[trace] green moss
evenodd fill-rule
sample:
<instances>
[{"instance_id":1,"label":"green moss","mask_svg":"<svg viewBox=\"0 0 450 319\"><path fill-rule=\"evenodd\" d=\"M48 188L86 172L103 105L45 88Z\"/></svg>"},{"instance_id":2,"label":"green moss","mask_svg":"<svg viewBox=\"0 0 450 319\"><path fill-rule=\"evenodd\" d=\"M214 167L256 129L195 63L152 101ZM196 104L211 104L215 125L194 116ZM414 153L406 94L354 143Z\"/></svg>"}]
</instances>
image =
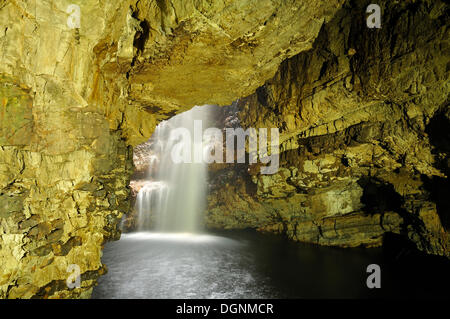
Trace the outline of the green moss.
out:
<instances>
[{"instance_id":1,"label":"green moss","mask_svg":"<svg viewBox=\"0 0 450 319\"><path fill-rule=\"evenodd\" d=\"M0 195L0 218L7 218L11 215L16 212L21 212L23 208L23 199L22 197L14 196L9 196L5 194L4 195Z\"/></svg>"},{"instance_id":2,"label":"green moss","mask_svg":"<svg viewBox=\"0 0 450 319\"><path fill-rule=\"evenodd\" d=\"M29 93L26 89L22 88L11 79L4 76L0 76L0 145L25 145L30 142L33 131L32 104L32 99Z\"/></svg>"}]
</instances>

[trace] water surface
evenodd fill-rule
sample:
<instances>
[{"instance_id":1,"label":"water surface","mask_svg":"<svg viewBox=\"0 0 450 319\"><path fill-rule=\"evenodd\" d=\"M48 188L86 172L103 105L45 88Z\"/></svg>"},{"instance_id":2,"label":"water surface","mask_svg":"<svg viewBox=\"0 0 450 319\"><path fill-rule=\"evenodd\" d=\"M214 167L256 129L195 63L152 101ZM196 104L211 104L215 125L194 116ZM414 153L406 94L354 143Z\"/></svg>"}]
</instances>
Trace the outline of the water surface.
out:
<instances>
[{"instance_id":1,"label":"water surface","mask_svg":"<svg viewBox=\"0 0 450 319\"><path fill-rule=\"evenodd\" d=\"M417 257L406 258L387 255L382 249L345 249L325 247L291 242L277 236L264 235L252 232L227 232L211 235L170 234L143 232L122 235L120 241L107 243L102 260L108 266L108 273L99 279L99 283L93 293L93 298L391 298L432 297L449 298L449 263L446 259L426 257L421 258ZM368 265L374 263L380 265L382 273L382 289L369 289L366 285L367 274L366 269Z\"/></svg>"}]
</instances>

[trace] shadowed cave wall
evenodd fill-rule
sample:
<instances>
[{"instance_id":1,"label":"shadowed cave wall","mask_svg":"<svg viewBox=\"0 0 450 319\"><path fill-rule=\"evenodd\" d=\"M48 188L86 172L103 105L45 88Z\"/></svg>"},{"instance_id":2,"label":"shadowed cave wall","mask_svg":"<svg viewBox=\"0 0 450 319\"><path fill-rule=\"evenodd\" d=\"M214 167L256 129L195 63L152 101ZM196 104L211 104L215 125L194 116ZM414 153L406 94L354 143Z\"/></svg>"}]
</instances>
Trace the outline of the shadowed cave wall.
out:
<instances>
[{"instance_id":1,"label":"shadowed cave wall","mask_svg":"<svg viewBox=\"0 0 450 319\"><path fill-rule=\"evenodd\" d=\"M276 74L253 94L238 101L240 123L245 127L279 127L281 131L281 168L278 174L271 176L258 175L258 169L243 169L235 171L226 168L216 174L217 186L210 195L207 223L213 228L256 227L263 231L282 233L295 240L348 247L381 245L386 232L400 234L410 239L421 249L433 254L448 255L448 235L442 224L449 218L444 194L447 189L448 153L444 140L448 134L448 31L446 23L448 9L445 5L422 2L385 3L383 16L384 26L379 30L368 30L363 19L366 3L349 1L335 15L333 19L322 28L311 50L299 54L283 62Z\"/></svg>"}]
</instances>

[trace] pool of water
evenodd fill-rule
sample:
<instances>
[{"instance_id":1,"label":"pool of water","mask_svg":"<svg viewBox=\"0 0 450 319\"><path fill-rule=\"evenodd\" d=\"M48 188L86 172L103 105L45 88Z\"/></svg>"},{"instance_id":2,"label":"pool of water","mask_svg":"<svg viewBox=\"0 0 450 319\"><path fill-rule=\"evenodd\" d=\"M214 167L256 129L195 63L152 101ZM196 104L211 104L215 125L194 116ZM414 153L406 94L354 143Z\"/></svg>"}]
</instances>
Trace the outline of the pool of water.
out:
<instances>
[{"instance_id":1,"label":"pool of water","mask_svg":"<svg viewBox=\"0 0 450 319\"><path fill-rule=\"evenodd\" d=\"M253 232L243 231L200 235L152 233L148 232L124 234L119 241L109 243L105 246L102 262L108 266L108 273L100 278L93 292L93 298L389 298L432 297L450 298L449 286L450 282L448 272L450 263L447 259L421 256L405 257L388 254L382 249L345 249L326 247L290 242L279 236L265 235ZM366 280L369 275L366 270L369 264L378 264L381 268L381 289L369 289L366 284Z\"/></svg>"}]
</instances>

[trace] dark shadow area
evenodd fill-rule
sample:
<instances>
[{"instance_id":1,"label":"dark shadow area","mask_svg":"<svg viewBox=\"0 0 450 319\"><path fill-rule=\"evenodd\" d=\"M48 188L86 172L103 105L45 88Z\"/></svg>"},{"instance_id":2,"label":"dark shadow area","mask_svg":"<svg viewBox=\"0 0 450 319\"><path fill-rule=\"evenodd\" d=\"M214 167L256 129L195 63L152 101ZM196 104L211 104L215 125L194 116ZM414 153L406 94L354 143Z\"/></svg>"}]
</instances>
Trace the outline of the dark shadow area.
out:
<instances>
[{"instance_id":1,"label":"dark shadow area","mask_svg":"<svg viewBox=\"0 0 450 319\"><path fill-rule=\"evenodd\" d=\"M367 213L370 214L382 213L386 211L390 211L401 212L402 210L403 198L395 191L393 186L389 184L383 183L372 178L366 177L361 179L357 182L363 189L363 194L361 198L361 202L364 206L363 210Z\"/></svg>"},{"instance_id":2,"label":"dark shadow area","mask_svg":"<svg viewBox=\"0 0 450 319\"><path fill-rule=\"evenodd\" d=\"M385 288L394 291L398 291L399 287L403 287L403 295L399 295L400 298L405 297L418 298L422 297L433 298L448 298L448 288L450 284L450 276L448 272L450 268L450 260L445 257L430 255L418 250L413 243L404 236L391 233L384 234L383 249L383 257L387 262L385 281Z\"/></svg>"},{"instance_id":3,"label":"dark shadow area","mask_svg":"<svg viewBox=\"0 0 450 319\"><path fill-rule=\"evenodd\" d=\"M441 111L437 112L428 124L425 130L433 147L433 154L435 155L436 165L434 165L448 177L444 177L433 176L432 178L422 175L422 180L424 184L424 188L429 192L431 200L436 203L437 211L443 225L446 230L450 229L450 201L449 197L450 191L450 183L448 178L450 171L450 118L448 109L447 112Z\"/></svg>"},{"instance_id":4,"label":"dark shadow area","mask_svg":"<svg viewBox=\"0 0 450 319\"><path fill-rule=\"evenodd\" d=\"M450 229L450 202L449 198L450 194L450 183L448 179L449 178L445 178L434 176L430 178L422 174L422 179L424 187L430 194L430 199L436 204L437 212L440 218L442 224L445 229L448 230Z\"/></svg>"},{"instance_id":5,"label":"dark shadow area","mask_svg":"<svg viewBox=\"0 0 450 319\"><path fill-rule=\"evenodd\" d=\"M150 26L148 22L149 21L143 20L139 23L140 30L137 31L134 38L133 45L138 51L138 52L142 52L144 50L146 41L148 40L150 33ZM132 17L138 20L139 20L138 13L136 11L132 13Z\"/></svg>"},{"instance_id":6,"label":"dark shadow area","mask_svg":"<svg viewBox=\"0 0 450 319\"><path fill-rule=\"evenodd\" d=\"M435 149L435 153L440 152L444 152L448 155L450 152L450 120L448 116L444 111L440 111L435 114L428 124L425 130L429 137L431 143Z\"/></svg>"}]
</instances>

